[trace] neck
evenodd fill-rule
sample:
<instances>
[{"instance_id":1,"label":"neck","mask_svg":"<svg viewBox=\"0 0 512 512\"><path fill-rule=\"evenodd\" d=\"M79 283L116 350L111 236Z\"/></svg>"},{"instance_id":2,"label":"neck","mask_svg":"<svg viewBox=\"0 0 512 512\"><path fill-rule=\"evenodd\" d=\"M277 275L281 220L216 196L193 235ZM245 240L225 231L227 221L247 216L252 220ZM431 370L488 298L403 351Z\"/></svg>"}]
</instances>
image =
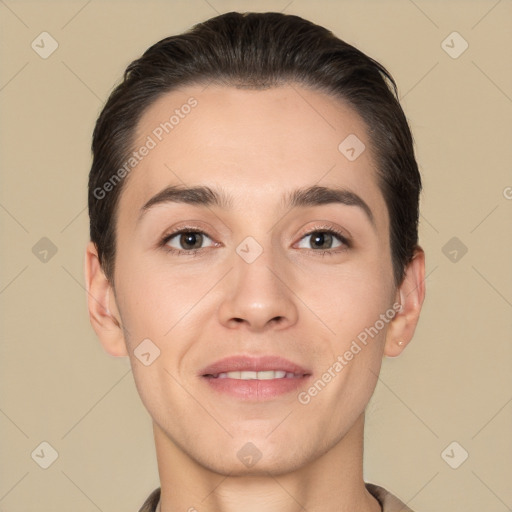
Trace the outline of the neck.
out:
<instances>
[{"instance_id":1,"label":"neck","mask_svg":"<svg viewBox=\"0 0 512 512\"><path fill-rule=\"evenodd\" d=\"M366 490L363 479L362 467L363 451L364 413L362 414L347 434L323 454L299 468L277 474L269 470L262 475L232 475L215 472L196 461L174 444L157 424L153 423L161 487L160 512L186 511L191 512L237 512L241 510L248 512L294 512L299 509L313 512L381 512L379 502Z\"/></svg>"}]
</instances>

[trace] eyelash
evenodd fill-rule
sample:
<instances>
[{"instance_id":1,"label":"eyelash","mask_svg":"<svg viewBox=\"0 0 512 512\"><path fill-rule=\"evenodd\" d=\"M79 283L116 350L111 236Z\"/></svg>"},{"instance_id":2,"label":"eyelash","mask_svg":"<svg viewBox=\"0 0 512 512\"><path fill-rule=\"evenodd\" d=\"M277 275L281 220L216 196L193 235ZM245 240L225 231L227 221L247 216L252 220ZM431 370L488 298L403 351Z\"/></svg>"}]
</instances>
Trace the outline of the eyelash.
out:
<instances>
[{"instance_id":1,"label":"eyelash","mask_svg":"<svg viewBox=\"0 0 512 512\"><path fill-rule=\"evenodd\" d=\"M346 251L352 247L351 243L344 234L336 229L329 226L315 226L314 228L302 234L299 241L306 237L315 233L324 233L333 235L345 246L332 249L322 250L306 249L310 252L322 257L329 256L334 256Z\"/></svg>"},{"instance_id":2,"label":"eyelash","mask_svg":"<svg viewBox=\"0 0 512 512\"><path fill-rule=\"evenodd\" d=\"M186 227L170 233L164 236L159 245L167 252L177 254L177 255L196 256L198 252L199 252L206 248L202 248L189 250L184 250L172 248L166 245L169 241L178 235L189 233L196 233L205 235L212 240L214 239L207 234L207 233L199 229L195 228L188 228Z\"/></svg>"},{"instance_id":3,"label":"eyelash","mask_svg":"<svg viewBox=\"0 0 512 512\"><path fill-rule=\"evenodd\" d=\"M315 233L324 233L334 235L345 247L333 249L322 250L306 249L318 256L324 257L337 255L350 249L353 246L343 233L329 226L315 226L314 228L305 233L300 237L299 241L306 237ZM179 256L181 255L193 257L206 248L200 248L188 250L177 249L169 247L167 244L170 240L179 235L187 233L196 233L206 235L209 239L213 241L213 238L204 231L194 227L185 227L177 230L164 236L159 244L165 251Z\"/></svg>"}]
</instances>

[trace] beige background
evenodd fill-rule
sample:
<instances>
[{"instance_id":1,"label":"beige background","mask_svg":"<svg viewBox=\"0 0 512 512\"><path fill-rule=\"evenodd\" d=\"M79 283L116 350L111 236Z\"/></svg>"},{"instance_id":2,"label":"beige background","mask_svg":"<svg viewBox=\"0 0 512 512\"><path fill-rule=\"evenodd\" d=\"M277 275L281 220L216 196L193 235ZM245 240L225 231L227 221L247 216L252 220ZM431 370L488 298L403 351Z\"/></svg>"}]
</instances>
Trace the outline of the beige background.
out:
<instances>
[{"instance_id":1,"label":"beige background","mask_svg":"<svg viewBox=\"0 0 512 512\"><path fill-rule=\"evenodd\" d=\"M378 387L368 409L365 460L365 479L389 488L417 512L500 512L512 509L512 345L511 340L512 262L512 138L511 1L444 1L410 0L366 1L242 0L136 1L0 1L1 59L1 179L0 220L3 237L0 294L2 317L0 416L0 512L72 510L78 512L137 510L151 490L159 485L150 420L137 395L128 361L107 356L97 340L87 317L82 260L88 236L86 193L92 126L106 97L128 63L151 44L218 13L234 10L271 10L300 15L329 28L387 66L399 84L402 101L413 130L424 183L420 237L427 254L427 299L416 337L401 357L385 360ZM54 54L43 60L31 47L32 41L45 30L60 44ZM457 58L451 58L441 45L456 30L470 46ZM30 456L44 440L58 452L58 459L45 470L37 464L50 454ZM58 248L44 263L31 249L45 236ZM463 448L470 456L458 469L451 469L441 454L455 440L458 444L447 461L459 462ZM457 261L451 261L453 247L443 248L452 237L458 237ZM452 52L461 48L462 40L451 38ZM461 244L468 248L462 257Z\"/></svg>"}]
</instances>

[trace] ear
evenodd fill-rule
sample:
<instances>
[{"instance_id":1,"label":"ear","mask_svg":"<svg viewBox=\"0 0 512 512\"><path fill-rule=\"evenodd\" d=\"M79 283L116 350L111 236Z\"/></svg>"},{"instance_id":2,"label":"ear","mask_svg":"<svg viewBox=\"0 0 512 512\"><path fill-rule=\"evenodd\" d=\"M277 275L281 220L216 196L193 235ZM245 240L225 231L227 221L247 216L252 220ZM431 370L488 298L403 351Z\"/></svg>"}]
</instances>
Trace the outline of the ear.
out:
<instances>
[{"instance_id":1,"label":"ear","mask_svg":"<svg viewBox=\"0 0 512 512\"><path fill-rule=\"evenodd\" d=\"M87 246L85 256L85 275L89 315L91 324L106 352L113 356L126 356L128 355L119 313L116 302L112 286L106 277L102 269L100 264L96 247L94 243L90 241Z\"/></svg>"},{"instance_id":2,"label":"ear","mask_svg":"<svg viewBox=\"0 0 512 512\"><path fill-rule=\"evenodd\" d=\"M396 357L400 355L412 338L416 328L424 299L425 295L425 255L422 247L416 246L412 260L407 266L404 278L396 293L396 303L402 305L401 309L397 312L393 319L388 325L384 351L384 355L391 357Z\"/></svg>"}]
</instances>

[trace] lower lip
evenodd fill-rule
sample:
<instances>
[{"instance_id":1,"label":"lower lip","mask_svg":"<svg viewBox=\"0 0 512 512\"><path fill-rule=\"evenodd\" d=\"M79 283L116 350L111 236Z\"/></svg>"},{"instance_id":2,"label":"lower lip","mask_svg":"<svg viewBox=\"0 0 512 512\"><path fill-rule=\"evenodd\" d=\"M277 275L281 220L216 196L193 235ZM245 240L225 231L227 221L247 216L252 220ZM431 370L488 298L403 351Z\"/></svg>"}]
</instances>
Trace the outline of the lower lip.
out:
<instances>
[{"instance_id":1,"label":"lower lip","mask_svg":"<svg viewBox=\"0 0 512 512\"><path fill-rule=\"evenodd\" d=\"M285 394L290 393L304 387L312 375L307 375L302 377L286 378L263 380L252 379L246 380L227 378L202 377L212 389L220 393L226 394L242 400L253 401L261 401L273 399Z\"/></svg>"}]
</instances>

